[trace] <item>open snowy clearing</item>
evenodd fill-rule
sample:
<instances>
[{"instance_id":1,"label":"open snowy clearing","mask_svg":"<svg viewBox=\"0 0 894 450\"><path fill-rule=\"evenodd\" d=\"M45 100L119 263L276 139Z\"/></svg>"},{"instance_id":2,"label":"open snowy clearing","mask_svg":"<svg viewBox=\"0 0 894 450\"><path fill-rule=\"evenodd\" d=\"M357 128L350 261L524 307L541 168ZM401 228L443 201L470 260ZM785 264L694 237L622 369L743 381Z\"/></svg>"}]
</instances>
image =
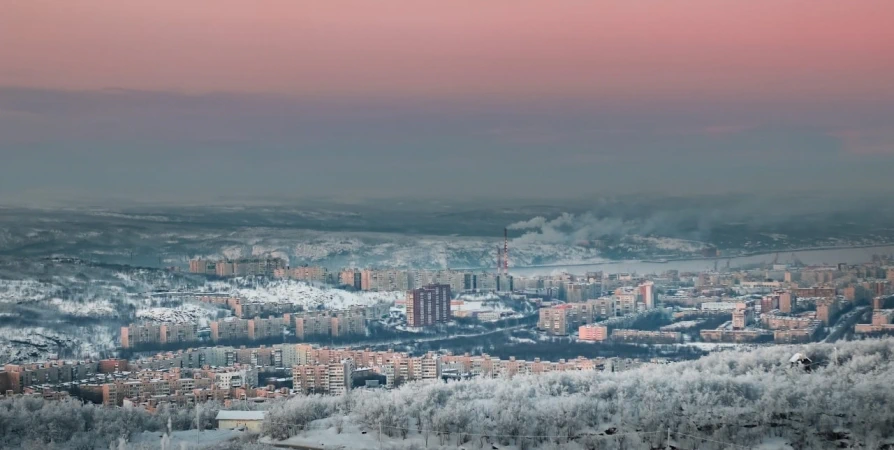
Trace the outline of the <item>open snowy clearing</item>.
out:
<instances>
[{"instance_id":1,"label":"open snowy clearing","mask_svg":"<svg viewBox=\"0 0 894 450\"><path fill-rule=\"evenodd\" d=\"M244 433L236 430L207 430L197 433L196 430L185 430L171 432L169 449L178 449L182 448L195 449L206 447L226 441L237 438ZM164 433L160 432L143 432L133 436L130 443L138 445L141 448L156 448L161 449L162 437Z\"/></svg>"}]
</instances>

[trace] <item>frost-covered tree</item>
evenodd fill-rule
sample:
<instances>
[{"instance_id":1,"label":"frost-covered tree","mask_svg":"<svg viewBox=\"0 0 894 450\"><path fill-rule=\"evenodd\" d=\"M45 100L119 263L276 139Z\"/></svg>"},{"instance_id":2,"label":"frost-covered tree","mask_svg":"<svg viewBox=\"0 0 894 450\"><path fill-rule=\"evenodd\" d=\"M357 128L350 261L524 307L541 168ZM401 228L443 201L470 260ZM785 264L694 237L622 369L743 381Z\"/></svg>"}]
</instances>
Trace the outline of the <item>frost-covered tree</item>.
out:
<instances>
[{"instance_id":1,"label":"frost-covered tree","mask_svg":"<svg viewBox=\"0 0 894 450\"><path fill-rule=\"evenodd\" d=\"M789 442L802 442L813 448L828 446L831 433L847 429L850 442L883 442L894 437L894 412L885 406L894 403L894 339L829 345L818 344L796 347L775 346L750 351L732 351L714 354L696 361L653 367L619 373L559 373L506 379L484 379L448 384L411 383L391 391L355 391L347 403L348 419L373 433L381 430L386 437L401 439L414 434L427 444L456 446L468 443L487 448L490 443L533 448L632 448L663 445L667 428L678 434L674 439L682 445L724 448L727 444L712 443L703 439L747 446L760 444L767 437L781 437ZM270 425L286 418L288 424L301 426L340 412L332 406L343 399L320 397L302 397L271 408ZM818 364L812 373L790 367L788 360L794 352L803 352Z\"/></svg>"}]
</instances>

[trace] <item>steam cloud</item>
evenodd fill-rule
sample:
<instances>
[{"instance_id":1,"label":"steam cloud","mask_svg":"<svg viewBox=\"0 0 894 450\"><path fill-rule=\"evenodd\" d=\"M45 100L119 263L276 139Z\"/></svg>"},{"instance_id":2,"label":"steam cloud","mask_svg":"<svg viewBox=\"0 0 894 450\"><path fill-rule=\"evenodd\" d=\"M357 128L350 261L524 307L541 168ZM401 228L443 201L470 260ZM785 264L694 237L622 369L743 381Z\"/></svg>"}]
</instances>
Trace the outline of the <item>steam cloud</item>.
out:
<instances>
[{"instance_id":1,"label":"steam cloud","mask_svg":"<svg viewBox=\"0 0 894 450\"><path fill-rule=\"evenodd\" d=\"M734 224L763 232L769 232L782 225L799 230L805 222L834 224L866 216L866 211L873 211L873 217L876 221L894 216L894 209L876 199L837 198L831 195L820 197L786 196L781 195L777 198L724 196L701 198L668 198L651 201L604 201L585 211L564 212L554 218L539 216L507 225L509 230L523 231L522 235L512 240L519 244L576 244L581 242L634 235L667 237L705 242L711 240L713 232Z\"/></svg>"},{"instance_id":2,"label":"steam cloud","mask_svg":"<svg viewBox=\"0 0 894 450\"><path fill-rule=\"evenodd\" d=\"M607 236L615 236L629 232L637 228L637 224L633 222L626 222L620 218L600 218L591 213L579 215L568 213L564 213L552 220L539 216L526 221L516 222L507 227L512 230L532 230L513 240L514 242L523 243L572 244L578 242L597 239Z\"/></svg>"}]
</instances>

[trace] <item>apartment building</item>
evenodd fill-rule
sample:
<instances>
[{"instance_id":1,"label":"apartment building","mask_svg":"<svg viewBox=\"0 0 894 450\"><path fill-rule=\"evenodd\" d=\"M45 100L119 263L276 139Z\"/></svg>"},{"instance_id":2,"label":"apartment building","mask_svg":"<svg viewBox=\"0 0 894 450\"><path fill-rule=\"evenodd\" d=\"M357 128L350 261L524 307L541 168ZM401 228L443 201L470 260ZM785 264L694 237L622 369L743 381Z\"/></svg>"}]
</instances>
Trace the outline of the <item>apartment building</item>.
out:
<instances>
[{"instance_id":1,"label":"apartment building","mask_svg":"<svg viewBox=\"0 0 894 450\"><path fill-rule=\"evenodd\" d=\"M255 257L251 258L244 258L213 261L200 259L190 260L190 272L209 275L226 276L241 276L262 275L273 276L275 271L279 269L285 269L287 265L285 260L281 258L265 257Z\"/></svg>"},{"instance_id":2,"label":"apartment building","mask_svg":"<svg viewBox=\"0 0 894 450\"><path fill-rule=\"evenodd\" d=\"M246 303L241 301L236 301L231 308L236 317L248 319L264 316L279 315L289 314L298 311L299 306L288 302L250 302Z\"/></svg>"},{"instance_id":3,"label":"apartment building","mask_svg":"<svg viewBox=\"0 0 894 450\"><path fill-rule=\"evenodd\" d=\"M252 367L246 367L242 368L228 368L209 372L209 375L213 375L214 384L220 389L226 389L246 387L257 387L258 383L258 373L256 368Z\"/></svg>"},{"instance_id":4,"label":"apartment building","mask_svg":"<svg viewBox=\"0 0 894 450\"><path fill-rule=\"evenodd\" d=\"M823 322L826 326L830 325L832 319L836 317L840 308L839 302L837 298L821 298L823 299L818 299L816 303L817 319Z\"/></svg>"},{"instance_id":5,"label":"apartment building","mask_svg":"<svg viewBox=\"0 0 894 450\"><path fill-rule=\"evenodd\" d=\"M183 322L179 323L170 323L161 325L160 333L162 338L162 344L183 343L190 343L198 341L197 326L195 323L188 323Z\"/></svg>"},{"instance_id":6,"label":"apartment building","mask_svg":"<svg viewBox=\"0 0 894 450\"><path fill-rule=\"evenodd\" d=\"M97 373L107 374L123 372L128 371L128 361L124 359L105 359L98 362Z\"/></svg>"},{"instance_id":7,"label":"apartment building","mask_svg":"<svg viewBox=\"0 0 894 450\"><path fill-rule=\"evenodd\" d=\"M754 313L753 308L746 308L742 309L737 309L732 312L732 328L735 330L742 330L746 328L753 321Z\"/></svg>"},{"instance_id":8,"label":"apartment building","mask_svg":"<svg viewBox=\"0 0 894 450\"><path fill-rule=\"evenodd\" d=\"M451 270L412 270L408 272L410 290L424 287L428 285L439 284L444 284L450 286L451 292L460 292L466 289L465 284L465 273Z\"/></svg>"},{"instance_id":9,"label":"apartment building","mask_svg":"<svg viewBox=\"0 0 894 450\"><path fill-rule=\"evenodd\" d=\"M436 285L429 285L408 292L406 309L407 323L408 327L422 327L429 326L439 323L446 323L452 319L450 302L452 297L451 293L450 286L445 284L438 284Z\"/></svg>"},{"instance_id":10,"label":"apartment building","mask_svg":"<svg viewBox=\"0 0 894 450\"><path fill-rule=\"evenodd\" d=\"M10 390L17 394L22 393L25 388L40 385L53 385L78 381L92 378L98 371L98 362L86 361L72 363L61 361L51 361L51 362L28 364L5 364L0 374L2 392Z\"/></svg>"},{"instance_id":11,"label":"apartment building","mask_svg":"<svg viewBox=\"0 0 894 450\"><path fill-rule=\"evenodd\" d=\"M347 311L336 315L330 318L330 325L329 329L332 337L336 337L361 334L365 333L366 327L366 322L364 316L359 314Z\"/></svg>"},{"instance_id":12,"label":"apartment building","mask_svg":"<svg viewBox=\"0 0 894 450\"><path fill-rule=\"evenodd\" d=\"M248 339L253 340L260 340L278 338L282 338L284 327L289 325L291 321L291 316L287 314L283 317L277 318L271 317L266 319L258 318L248 320Z\"/></svg>"},{"instance_id":13,"label":"apartment building","mask_svg":"<svg viewBox=\"0 0 894 450\"><path fill-rule=\"evenodd\" d=\"M801 317L781 316L770 313L768 314L762 314L761 321L765 328L773 330L784 329L791 329L808 328L814 320Z\"/></svg>"},{"instance_id":14,"label":"apartment building","mask_svg":"<svg viewBox=\"0 0 894 450\"><path fill-rule=\"evenodd\" d=\"M608 328L604 326L590 324L588 325L583 325L579 327L579 339L583 341L595 341L599 342L604 341L608 338Z\"/></svg>"},{"instance_id":15,"label":"apartment building","mask_svg":"<svg viewBox=\"0 0 894 450\"><path fill-rule=\"evenodd\" d=\"M293 318L295 329L295 334L299 339L303 339L308 336L326 336L330 335L331 319L330 314L325 311L319 311L315 312L308 312L295 314Z\"/></svg>"},{"instance_id":16,"label":"apartment building","mask_svg":"<svg viewBox=\"0 0 894 450\"><path fill-rule=\"evenodd\" d=\"M753 342L763 338L768 338L773 335L771 331L756 329L735 330L723 328L710 330L700 330L700 337L706 342L725 342L738 343Z\"/></svg>"},{"instance_id":17,"label":"apartment building","mask_svg":"<svg viewBox=\"0 0 894 450\"><path fill-rule=\"evenodd\" d=\"M824 286L815 286L807 288L795 288L790 291L797 297L835 297L837 293L836 288L832 287Z\"/></svg>"},{"instance_id":18,"label":"apartment building","mask_svg":"<svg viewBox=\"0 0 894 450\"><path fill-rule=\"evenodd\" d=\"M801 343L806 343L812 341L814 337L822 327L822 322L815 320L811 320L807 326L799 328L779 329L773 331L774 338L774 342L782 344Z\"/></svg>"},{"instance_id":19,"label":"apartment building","mask_svg":"<svg viewBox=\"0 0 894 450\"><path fill-rule=\"evenodd\" d=\"M287 268L282 268L274 270L274 276L278 278L285 278L303 281L314 282L326 282L328 277L328 272L326 268L319 266L301 266L303 267Z\"/></svg>"},{"instance_id":20,"label":"apartment building","mask_svg":"<svg viewBox=\"0 0 894 450\"><path fill-rule=\"evenodd\" d=\"M338 279L338 283L343 286L349 286L355 289L362 289L362 277L361 272L353 269L343 269L339 274Z\"/></svg>"},{"instance_id":21,"label":"apartment building","mask_svg":"<svg viewBox=\"0 0 894 450\"><path fill-rule=\"evenodd\" d=\"M190 261L190 272L192 273L210 275L216 275L216 261L209 260L203 259L196 259Z\"/></svg>"},{"instance_id":22,"label":"apartment building","mask_svg":"<svg viewBox=\"0 0 894 450\"><path fill-rule=\"evenodd\" d=\"M682 333L678 332L664 331L651 331L622 329L614 329L611 334L612 340L657 344L670 344L682 342Z\"/></svg>"},{"instance_id":23,"label":"apartment building","mask_svg":"<svg viewBox=\"0 0 894 450\"><path fill-rule=\"evenodd\" d=\"M321 393L335 395L342 395L352 388L352 378L356 363L351 359L343 359L336 362L319 362L292 366L293 390L306 394Z\"/></svg>"},{"instance_id":24,"label":"apartment building","mask_svg":"<svg viewBox=\"0 0 894 450\"><path fill-rule=\"evenodd\" d=\"M551 335L564 336L568 334L569 328L575 321L573 315L573 307L566 304L545 308L541 308L539 312L538 329L546 332Z\"/></svg>"},{"instance_id":25,"label":"apartment building","mask_svg":"<svg viewBox=\"0 0 894 450\"><path fill-rule=\"evenodd\" d=\"M156 345L162 342L161 326L158 324L131 324L130 326L121 328L121 344L123 348L139 347L143 345Z\"/></svg>"},{"instance_id":26,"label":"apartment building","mask_svg":"<svg viewBox=\"0 0 894 450\"><path fill-rule=\"evenodd\" d=\"M334 395L342 395L352 388L352 377L355 366L353 360L346 359L336 363L330 363L328 366L328 384L327 393Z\"/></svg>"},{"instance_id":27,"label":"apartment building","mask_svg":"<svg viewBox=\"0 0 894 450\"><path fill-rule=\"evenodd\" d=\"M244 340L249 338L249 326L250 320L240 319L227 319L229 320L214 321L210 322L211 338L212 342Z\"/></svg>"},{"instance_id":28,"label":"apartment building","mask_svg":"<svg viewBox=\"0 0 894 450\"><path fill-rule=\"evenodd\" d=\"M329 364L303 364L294 366L292 370L293 384L293 390L304 394L328 393L329 387L329 381L328 377L329 371Z\"/></svg>"},{"instance_id":29,"label":"apartment building","mask_svg":"<svg viewBox=\"0 0 894 450\"><path fill-rule=\"evenodd\" d=\"M593 320L600 319L604 319L612 317L616 317L617 313L615 305L615 299L611 297L599 297L601 298L587 300L586 303L590 305Z\"/></svg>"},{"instance_id":30,"label":"apartment building","mask_svg":"<svg viewBox=\"0 0 894 450\"><path fill-rule=\"evenodd\" d=\"M406 271L396 270L385 270L365 269L360 272L361 282L361 289L365 291L393 292L394 291L405 291L409 289L409 277Z\"/></svg>"},{"instance_id":31,"label":"apartment building","mask_svg":"<svg viewBox=\"0 0 894 450\"><path fill-rule=\"evenodd\" d=\"M628 287L622 287L615 290L616 303L621 315L626 315L635 313L640 310L645 308L645 306L639 307L642 303L641 298L641 292L634 288Z\"/></svg>"},{"instance_id":32,"label":"apartment building","mask_svg":"<svg viewBox=\"0 0 894 450\"><path fill-rule=\"evenodd\" d=\"M651 309L656 306L656 302L654 284L652 281L646 281L638 286L640 297L646 309Z\"/></svg>"},{"instance_id":33,"label":"apartment building","mask_svg":"<svg viewBox=\"0 0 894 450\"><path fill-rule=\"evenodd\" d=\"M163 345L171 343L189 343L198 341L197 329L197 325L193 323L164 323L162 324L131 324L130 326L121 328L121 344L123 348L134 348L146 345Z\"/></svg>"}]
</instances>

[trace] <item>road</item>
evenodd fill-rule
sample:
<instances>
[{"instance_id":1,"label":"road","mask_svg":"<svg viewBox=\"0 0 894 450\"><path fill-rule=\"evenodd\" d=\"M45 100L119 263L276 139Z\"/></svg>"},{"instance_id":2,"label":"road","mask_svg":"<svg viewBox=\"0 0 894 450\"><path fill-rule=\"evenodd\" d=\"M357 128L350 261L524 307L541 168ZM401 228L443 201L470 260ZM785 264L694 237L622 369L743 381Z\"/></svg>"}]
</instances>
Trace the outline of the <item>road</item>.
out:
<instances>
[{"instance_id":1,"label":"road","mask_svg":"<svg viewBox=\"0 0 894 450\"><path fill-rule=\"evenodd\" d=\"M432 336L424 335L418 338L401 338L391 339L375 342L368 341L361 343L347 345L351 348L361 348L373 345L382 345L395 344L428 342L470 337L479 337L502 333L508 331L530 328L535 324L527 323L520 323L520 324L502 328L474 333L463 334L436 335ZM518 321L529 320L537 315L532 315L517 319Z\"/></svg>"},{"instance_id":2,"label":"road","mask_svg":"<svg viewBox=\"0 0 894 450\"><path fill-rule=\"evenodd\" d=\"M861 306L846 314L840 318L832 328L829 334L822 342L827 343L835 342L845 335L849 330L853 329L854 325L872 309L868 306Z\"/></svg>"}]
</instances>

